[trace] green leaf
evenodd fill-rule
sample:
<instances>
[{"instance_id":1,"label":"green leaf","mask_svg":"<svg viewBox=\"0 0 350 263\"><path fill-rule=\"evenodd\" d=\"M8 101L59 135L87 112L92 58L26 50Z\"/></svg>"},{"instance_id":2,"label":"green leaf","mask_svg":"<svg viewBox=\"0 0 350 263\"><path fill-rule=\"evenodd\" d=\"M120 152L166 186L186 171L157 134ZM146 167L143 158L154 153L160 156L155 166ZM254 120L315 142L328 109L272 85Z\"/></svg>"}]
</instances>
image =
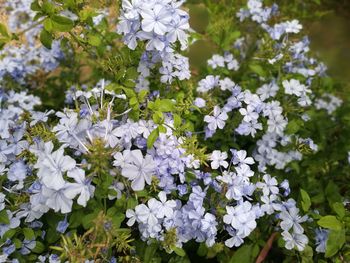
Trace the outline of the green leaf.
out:
<instances>
[{"instance_id":1,"label":"green leaf","mask_svg":"<svg viewBox=\"0 0 350 263\"><path fill-rule=\"evenodd\" d=\"M155 124L159 124L163 123L163 113L159 111L156 111L152 116L152 118Z\"/></svg>"},{"instance_id":2,"label":"green leaf","mask_svg":"<svg viewBox=\"0 0 350 263\"><path fill-rule=\"evenodd\" d=\"M3 37L9 38L10 36L8 32L7 28L4 24L0 23L0 35L5 36Z\"/></svg>"},{"instance_id":3,"label":"green leaf","mask_svg":"<svg viewBox=\"0 0 350 263\"><path fill-rule=\"evenodd\" d=\"M135 81L134 81L130 79L127 80L123 82L124 86L131 88L135 87L136 84Z\"/></svg>"},{"instance_id":4,"label":"green leaf","mask_svg":"<svg viewBox=\"0 0 350 263\"><path fill-rule=\"evenodd\" d=\"M305 213L306 212L309 210L309 209L311 205L311 201L309 196L307 192L305 190L301 189L300 188L301 200L301 205Z\"/></svg>"},{"instance_id":5,"label":"green leaf","mask_svg":"<svg viewBox=\"0 0 350 263\"><path fill-rule=\"evenodd\" d=\"M265 75L266 77L266 73L264 69L261 65L255 64L250 64L249 67L252 71L260 76L264 77Z\"/></svg>"},{"instance_id":6,"label":"green leaf","mask_svg":"<svg viewBox=\"0 0 350 263\"><path fill-rule=\"evenodd\" d=\"M145 98L148 93L148 91L146 90L141 90L138 94L138 100L141 102L143 102Z\"/></svg>"},{"instance_id":7,"label":"green leaf","mask_svg":"<svg viewBox=\"0 0 350 263\"><path fill-rule=\"evenodd\" d=\"M101 40L99 36L92 34L91 33L88 37L88 43L91 45L96 47L100 45L101 44Z\"/></svg>"},{"instance_id":8,"label":"green leaf","mask_svg":"<svg viewBox=\"0 0 350 263\"><path fill-rule=\"evenodd\" d=\"M297 133L300 129L302 124L299 120L295 119L294 119L290 121L289 121L287 126L286 129L286 133L289 134L293 134Z\"/></svg>"},{"instance_id":9,"label":"green leaf","mask_svg":"<svg viewBox=\"0 0 350 263\"><path fill-rule=\"evenodd\" d=\"M342 247L344 244L346 239L345 232L344 230L337 231L333 230L331 230L328 236L326 247L325 257L329 258L330 257L334 256Z\"/></svg>"},{"instance_id":10,"label":"green leaf","mask_svg":"<svg viewBox=\"0 0 350 263\"><path fill-rule=\"evenodd\" d=\"M121 223L124 221L125 217L124 213L120 212L115 213L112 217L112 223L114 228L116 229L120 228Z\"/></svg>"},{"instance_id":11,"label":"green leaf","mask_svg":"<svg viewBox=\"0 0 350 263\"><path fill-rule=\"evenodd\" d=\"M24 235L27 240L30 240L35 239L35 235L34 231L30 228L23 228L23 230L22 230Z\"/></svg>"},{"instance_id":12,"label":"green leaf","mask_svg":"<svg viewBox=\"0 0 350 263\"><path fill-rule=\"evenodd\" d=\"M61 16L57 15L53 15L51 18L53 27L54 30L62 32L66 32L70 31L73 27L74 25L73 21L66 17Z\"/></svg>"},{"instance_id":13,"label":"green leaf","mask_svg":"<svg viewBox=\"0 0 350 263\"><path fill-rule=\"evenodd\" d=\"M333 203L332 208L333 206L333 209L341 219L345 216L345 208L343 204L339 202L335 202L337 203Z\"/></svg>"},{"instance_id":14,"label":"green leaf","mask_svg":"<svg viewBox=\"0 0 350 263\"><path fill-rule=\"evenodd\" d=\"M164 99L160 100L161 99L157 99L153 104L153 102L148 104L148 108L155 111L157 110L163 112L170 112L174 110L174 106L175 106L172 100L168 99Z\"/></svg>"},{"instance_id":15,"label":"green leaf","mask_svg":"<svg viewBox=\"0 0 350 263\"><path fill-rule=\"evenodd\" d=\"M49 1L44 1L41 7L41 10L45 12L46 14L51 15L55 12L55 8L54 4Z\"/></svg>"},{"instance_id":16,"label":"green leaf","mask_svg":"<svg viewBox=\"0 0 350 263\"><path fill-rule=\"evenodd\" d=\"M10 239L16 234L17 230L18 229L10 229L3 235L3 239L5 239L3 240Z\"/></svg>"},{"instance_id":17,"label":"green leaf","mask_svg":"<svg viewBox=\"0 0 350 263\"><path fill-rule=\"evenodd\" d=\"M36 0L32 2L31 5L31 10L36 11L41 11L41 9L40 5L39 5L37 0Z\"/></svg>"},{"instance_id":18,"label":"green leaf","mask_svg":"<svg viewBox=\"0 0 350 263\"><path fill-rule=\"evenodd\" d=\"M129 197L127 201L127 209L134 209L138 204L138 203L137 199L133 198L134 197Z\"/></svg>"},{"instance_id":19,"label":"green leaf","mask_svg":"<svg viewBox=\"0 0 350 263\"><path fill-rule=\"evenodd\" d=\"M244 245L240 247L237 251L235 251L229 262L230 263L251 263L252 261L252 251L253 247L250 243L250 245Z\"/></svg>"},{"instance_id":20,"label":"green leaf","mask_svg":"<svg viewBox=\"0 0 350 263\"><path fill-rule=\"evenodd\" d=\"M12 240L15 245L16 249L18 249L22 247L22 241L16 238Z\"/></svg>"},{"instance_id":21,"label":"green leaf","mask_svg":"<svg viewBox=\"0 0 350 263\"><path fill-rule=\"evenodd\" d=\"M313 251L311 247L310 246L306 246L302 252L300 252L301 257L302 259L302 263L313 263Z\"/></svg>"},{"instance_id":22,"label":"green leaf","mask_svg":"<svg viewBox=\"0 0 350 263\"><path fill-rule=\"evenodd\" d=\"M205 243L200 243L200 244L197 250L197 255L201 256L202 257L206 256L208 251L208 249Z\"/></svg>"},{"instance_id":23,"label":"green leaf","mask_svg":"<svg viewBox=\"0 0 350 263\"><path fill-rule=\"evenodd\" d=\"M36 246L35 246L33 250L32 248L32 252L39 254L41 254L45 249L45 245L42 243L38 241L36 241Z\"/></svg>"},{"instance_id":24,"label":"green leaf","mask_svg":"<svg viewBox=\"0 0 350 263\"><path fill-rule=\"evenodd\" d=\"M152 262L152 258L153 259L156 252L158 248L158 245L156 243L152 243L148 245L147 245L146 249L145 249L143 261L144 263L148 263Z\"/></svg>"},{"instance_id":25,"label":"green leaf","mask_svg":"<svg viewBox=\"0 0 350 263\"><path fill-rule=\"evenodd\" d=\"M155 141L156 141L159 136L159 129L157 128L153 130L150 134L147 139L147 148L150 149L153 145Z\"/></svg>"},{"instance_id":26,"label":"green leaf","mask_svg":"<svg viewBox=\"0 0 350 263\"><path fill-rule=\"evenodd\" d=\"M159 132L160 133L166 133L167 131L166 127L164 125L160 125L158 126Z\"/></svg>"},{"instance_id":27,"label":"green leaf","mask_svg":"<svg viewBox=\"0 0 350 263\"><path fill-rule=\"evenodd\" d=\"M318 221L318 225L325 228L335 230L341 230L342 228L343 227L341 222L334 216L328 215L323 217Z\"/></svg>"},{"instance_id":28,"label":"green leaf","mask_svg":"<svg viewBox=\"0 0 350 263\"><path fill-rule=\"evenodd\" d=\"M325 190L325 192L327 199L330 205L336 202L340 202L342 201L342 197L339 192L339 187L332 181L330 181L327 186Z\"/></svg>"},{"instance_id":29,"label":"green leaf","mask_svg":"<svg viewBox=\"0 0 350 263\"><path fill-rule=\"evenodd\" d=\"M173 246L175 247L172 247L172 249L178 256L183 257L187 254L186 253L184 249L177 247Z\"/></svg>"},{"instance_id":30,"label":"green leaf","mask_svg":"<svg viewBox=\"0 0 350 263\"><path fill-rule=\"evenodd\" d=\"M50 18L46 18L48 19L45 19L43 23L44 27L45 30L49 32L51 32L53 30L53 26L52 22Z\"/></svg>"},{"instance_id":31,"label":"green leaf","mask_svg":"<svg viewBox=\"0 0 350 263\"><path fill-rule=\"evenodd\" d=\"M92 227L94 223L93 220L94 222L94 220L97 216L98 215L98 211L96 211L92 213L85 216L84 217L84 221L83 219L82 224L84 228L84 229L88 229Z\"/></svg>"},{"instance_id":32,"label":"green leaf","mask_svg":"<svg viewBox=\"0 0 350 263\"><path fill-rule=\"evenodd\" d=\"M74 229L72 228L76 228L81 225L84 218L84 215L83 210L76 210L70 215L69 220L69 228Z\"/></svg>"},{"instance_id":33,"label":"green leaf","mask_svg":"<svg viewBox=\"0 0 350 263\"><path fill-rule=\"evenodd\" d=\"M40 34L40 40L41 42L46 48L51 49L52 41L53 41L52 36L48 31L44 30L42 30Z\"/></svg>"},{"instance_id":34,"label":"green leaf","mask_svg":"<svg viewBox=\"0 0 350 263\"><path fill-rule=\"evenodd\" d=\"M6 225L10 224L10 219L9 221L8 215L6 211L7 210L4 210L0 211L0 223L2 224L6 224Z\"/></svg>"},{"instance_id":35,"label":"green leaf","mask_svg":"<svg viewBox=\"0 0 350 263\"><path fill-rule=\"evenodd\" d=\"M182 122L182 120L180 116L176 114L175 113L173 119L174 117L174 127L177 128L181 126Z\"/></svg>"},{"instance_id":36,"label":"green leaf","mask_svg":"<svg viewBox=\"0 0 350 263\"><path fill-rule=\"evenodd\" d=\"M138 101L136 97L132 97L129 102L130 106L133 106L138 105Z\"/></svg>"}]
</instances>

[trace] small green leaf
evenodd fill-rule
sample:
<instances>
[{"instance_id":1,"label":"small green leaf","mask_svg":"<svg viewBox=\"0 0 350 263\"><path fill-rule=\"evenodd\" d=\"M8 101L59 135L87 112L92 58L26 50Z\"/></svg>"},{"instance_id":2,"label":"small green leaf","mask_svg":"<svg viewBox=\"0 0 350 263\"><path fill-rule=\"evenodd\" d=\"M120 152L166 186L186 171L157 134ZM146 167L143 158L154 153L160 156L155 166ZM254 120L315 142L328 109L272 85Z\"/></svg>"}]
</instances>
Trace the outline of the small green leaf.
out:
<instances>
[{"instance_id":1,"label":"small green leaf","mask_svg":"<svg viewBox=\"0 0 350 263\"><path fill-rule=\"evenodd\" d=\"M173 119L174 117L174 127L177 128L181 126L182 122L182 120L180 116L176 114L175 113Z\"/></svg>"},{"instance_id":2,"label":"small green leaf","mask_svg":"<svg viewBox=\"0 0 350 263\"><path fill-rule=\"evenodd\" d=\"M136 199L132 197L130 197L129 199L128 197L127 204L127 209L134 209L138 204L138 203L137 199Z\"/></svg>"},{"instance_id":3,"label":"small green leaf","mask_svg":"<svg viewBox=\"0 0 350 263\"><path fill-rule=\"evenodd\" d=\"M62 32L66 32L70 31L73 27L74 25L73 21L66 17L57 15L53 15L51 18L53 27L54 30Z\"/></svg>"},{"instance_id":4,"label":"small green leaf","mask_svg":"<svg viewBox=\"0 0 350 263\"><path fill-rule=\"evenodd\" d=\"M159 111L156 111L152 116L152 118L155 124L159 124L163 123L163 113Z\"/></svg>"},{"instance_id":5,"label":"small green leaf","mask_svg":"<svg viewBox=\"0 0 350 263\"><path fill-rule=\"evenodd\" d=\"M53 41L52 36L49 32L44 29L44 30L41 31L40 36L40 40L41 42L46 48L51 49L52 41Z\"/></svg>"},{"instance_id":6,"label":"small green leaf","mask_svg":"<svg viewBox=\"0 0 350 263\"><path fill-rule=\"evenodd\" d=\"M148 245L145 250L144 255L143 261L144 263L148 263L152 262L152 258L153 259L156 252L158 248L158 245L156 243L152 243Z\"/></svg>"},{"instance_id":7,"label":"small green leaf","mask_svg":"<svg viewBox=\"0 0 350 263\"><path fill-rule=\"evenodd\" d=\"M342 247L344 244L346 239L344 230L337 231L333 230L331 230L328 236L326 247L325 257L329 258L330 257L334 256Z\"/></svg>"},{"instance_id":8,"label":"small green leaf","mask_svg":"<svg viewBox=\"0 0 350 263\"><path fill-rule=\"evenodd\" d=\"M23 230L22 230L24 235L27 240L30 240L35 239L35 235L34 231L30 228L23 228Z\"/></svg>"},{"instance_id":9,"label":"small green leaf","mask_svg":"<svg viewBox=\"0 0 350 263\"><path fill-rule=\"evenodd\" d=\"M51 15L55 12L55 7L53 3L49 1L43 1L43 3L41 7L41 10L45 12L46 14Z\"/></svg>"},{"instance_id":10,"label":"small green leaf","mask_svg":"<svg viewBox=\"0 0 350 263\"><path fill-rule=\"evenodd\" d=\"M10 36L8 32L7 28L4 24L0 23L0 35L5 36L3 37L9 38Z\"/></svg>"},{"instance_id":11,"label":"small green leaf","mask_svg":"<svg viewBox=\"0 0 350 263\"><path fill-rule=\"evenodd\" d=\"M91 45L96 47L100 45L101 43L101 41L100 37L96 35L90 34L88 37L88 43Z\"/></svg>"},{"instance_id":12,"label":"small green leaf","mask_svg":"<svg viewBox=\"0 0 350 263\"><path fill-rule=\"evenodd\" d=\"M160 133L166 133L167 131L166 127L163 125L159 125L158 128Z\"/></svg>"},{"instance_id":13,"label":"small green leaf","mask_svg":"<svg viewBox=\"0 0 350 263\"><path fill-rule=\"evenodd\" d=\"M290 121L289 121L287 126L286 129L286 133L289 134L294 134L300 130L302 123L298 120L294 119Z\"/></svg>"},{"instance_id":14,"label":"small green leaf","mask_svg":"<svg viewBox=\"0 0 350 263\"><path fill-rule=\"evenodd\" d=\"M125 217L124 213L120 212L115 213L112 217L112 223L114 228L116 229L120 228L121 223L124 221Z\"/></svg>"},{"instance_id":15,"label":"small green leaf","mask_svg":"<svg viewBox=\"0 0 350 263\"><path fill-rule=\"evenodd\" d=\"M250 64L249 67L252 71L260 76L264 77L265 75L266 77L266 73L262 66L257 64Z\"/></svg>"},{"instance_id":16,"label":"small green leaf","mask_svg":"<svg viewBox=\"0 0 350 263\"><path fill-rule=\"evenodd\" d=\"M343 227L341 222L334 216L328 215L323 217L318 221L318 225L325 228L335 230L341 230L342 228Z\"/></svg>"},{"instance_id":17,"label":"small green leaf","mask_svg":"<svg viewBox=\"0 0 350 263\"><path fill-rule=\"evenodd\" d=\"M130 106L134 106L138 104L138 101L136 97L132 97L129 102Z\"/></svg>"},{"instance_id":18,"label":"small green leaf","mask_svg":"<svg viewBox=\"0 0 350 263\"><path fill-rule=\"evenodd\" d=\"M175 247L172 247L172 249L178 256L183 257L187 254L186 253L184 249L177 247L173 246Z\"/></svg>"},{"instance_id":19,"label":"small green leaf","mask_svg":"<svg viewBox=\"0 0 350 263\"><path fill-rule=\"evenodd\" d=\"M149 108L154 110L158 110L162 112L170 112L174 110L174 106L175 106L173 101L169 99L161 99L163 100L157 99L154 103L149 105Z\"/></svg>"},{"instance_id":20,"label":"small green leaf","mask_svg":"<svg viewBox=\"0 0 350 263\"><path fill-rule=\"evenodd\" d=\"M44 27L45 30L49 32L51 32L53 30L53 26L52 22L50 18L46 18L48 19L45 19L43 23Z\"/></svg>"},{"instance_id":21,"label":"small green leaf","mask_svg":"<svg viewBox=\"0 0 350 263\"><path fill-rule=\"evenodd\" d=\"M98 211L96 211L92 213L84 216L84 221L83 219L82 224L84 228L84 229L88 229L92 227L94 223L93 221L94 221L98 214Z\"/></svg>"},{"instance_id":22,"label":"small green leaf","mask_svg":"<svg viewBox=\"0 0 350 263\"><path fill-rule=\"evenodd\" d=\"M252 261L252 245L243 245L236 251L234 253L229 262L230 263L251 263Z\"/></svg>"},{"instance_id":23,"label":"small green leaf","mask_svg":"<svg viewBox=\"0 0 350 263\"><path fill-rule=\"evenodd\" d=\"M31 10L36 11L41 11L41 9L40 5L39 5L37 0L36 0L32 2L31 5Z\"/></svg>"},{"instance_id":24,"label":"small green leaf","mask_svg":"<svg viewBox=\"0 0 350 263\"><path fill-rule=\"evenodd\" d=\"M146 90L141 90L138 94L138 100L141 102L143 102L148 93L148 91Z\"/></svg>"},{"instance_id":25,"label":"small green leaf","mask_svg":"<svg viewBox=\"0 0 350 263\"><path fill-rule=\"evenodd\" d=\"M343 204L339 202L335 202L337 203L333 203L332 208L333 206L333 209L337 214L339 217L339 218L343 218L345 215L345 209Z\"/></svg>"},{"instance_id":26,"label":"small green leaf","mask_svg":"<svg viewBox=\"0 0 350 263\"><path fill-rule=\"evenodd\" d=\"M33 250L32 248L32 252L39 254L41 254L45 249L45 245L42 243L38 241L36 241L36 246L35 246Z\"/></svg>"},{"instance_id":27,"label":"small green leaf","mask_svg":"<svg viewBox=\"0 0 350 263\"><path fill-rule=\"evenodd\" d=\"M307 192L305 190L301 189L300 188L301 200L301 204L304 211L305 212L307 212L309 209L311 205L311 201L309 196Z\"/></svg>"},{"instance_id":28,"label":"small green leaf","mask_svg":"<svg viewBox=\"0 0 350 263\"><path fill-rule=\"evenodd\" d=\"M149 148L150 149L153 145L155 141L156 141L159 136L159 129L157 128L153 130L150 134L147 139L147 148Z\"/></svg>"},{"instance_id":29,"label":"small green leaf","mask_svg":"<svg viewBox=\"0 0 350 263\"><path fill-rule=\"evenodd\" d=\"M10 224L10 219L9 221L8 215L6 211L7 210L4 210L0 211L0 223L2 224L6 224L6 225Z\"/></svg>"}]
</instances>

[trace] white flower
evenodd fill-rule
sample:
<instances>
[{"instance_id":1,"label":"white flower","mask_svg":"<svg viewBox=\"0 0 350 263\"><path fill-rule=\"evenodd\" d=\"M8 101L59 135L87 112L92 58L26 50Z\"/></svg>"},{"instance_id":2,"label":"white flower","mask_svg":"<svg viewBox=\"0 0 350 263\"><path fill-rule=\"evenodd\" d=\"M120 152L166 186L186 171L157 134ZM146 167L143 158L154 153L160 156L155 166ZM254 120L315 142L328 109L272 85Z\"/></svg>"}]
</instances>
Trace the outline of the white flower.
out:
<instances>
[{"instance_id":1,"label":"white flower","mask_svg":"<svg viewBox=\"0 0 350 263\"><path fill-rule=\"evenodd\" d=\"M38 176L47 187L56 190L58 190L65 186L65 181L63 178L63 173L72 169L76 167L76 161L69 156L64 156L64 150L65 149L61 148L56 151L49 153L43 154L42 158L39 158L37 163L34 167L39 169ZM47 149L52 150L52 143L50 142L45 144L50 144Z\"/></svg>"},{"instance_id":2,"label":"white flower","mask_svg":"<svg viewBox=\"0 0 350 263\"><path fill-rule=\"evenodd\" d=\"M222 152L218 150L214 150L216 151L213 151L209 159L209 160L213 161L211 163L211 168L213 169L217 169L221 166L225 168L229 167L228 166L228 162L226 161L227 157L228 157L227 152Z\"/></svg>"},{"instance_id":3,"label":"white flower","mask_svg":"<svg viewBox=\"0 0 350 263\"><path fill-rule=\"evenodd\" d=\"M283 231L285 232L282 232L283 239L285 240L285 247L290 250L291 250L296 247L299 251L303 251L305 247L308 242L308 239L306 235L302 234L294 233L291 234L287 231Z\"/></svg>"},{"instance_id":4,"label":"white flower","mask_svg":"<svg viewBox=\"0 0 350 263\"><path fill-rule=\"evenodd\" d=\"M222 129L224 128L225 124L225 122L228 118L227 112L221 111L220 107L216 106L214 108L213 116L206 115L204 119L204 121L208 123L208 127L211 131L215 131L217 128Z\"/></svg>"},{"instance_id":5,"label":"white flower","mask_svg":"<svg viewBox=\"0 0 350 263\"><path fill-rule=\"evenodd\" d=\"M144 190L145 182L150 185L152 180L152 176L156 167L156 164L153 159L151 155L146 155L144 159L141 150L134 150L130 152L130 158L131 162L126 164L122 169L121 174L125 177L132 181L131 186L133 190L137 191Z\"/></svg>"},{"instance_id":6,"label":"white flower","mask_svg":"<svg viewBox=\"0 0 350 263\"><path fill-rule=\"evenodd\" d=\"M247 157L247 152L244 150L241 150L237 151L233 151L234 156L233 157L232 163L235 164L245 164L250 165L254 164L254 159L251 157Z\"/></svg>"},{"instance_id":7,"label":"white flower","mask_svg":"<svg viewBox=\"0 0 350 263\"><path fill-rule=\"evenodd\" d=\"M285 93L291 95L293 94L299 97L302 95L303 91L307 90L306 86L302 84L301 84L299 80L292 79L290 80L284 80L282 83L283 86L285 90Z\"/></svg>"},{"instance_id":8,"label":"white flower","mask_svg":"<svg viewBox=\"0 0 350 263\"><path fill-rule=\"evenodd\" d=\"M130 209L127 209L126 213L126 217L130 219L127 222L127 224L130 228L133 224L134 225L135 222L137 218L136 219L136 214L134 210Z\"/></svg>"},{"instance_id":9,"label":"white flower","mask_svg":"<svg viewBox=\"0 0 350 263\"><path fill-rule=\"evenodd\" d=\"M240 114L245 117L242 119L246 122L250 122L258 119L259 117L259 115L256 111L255 113L255 109L252 105L248 105L247 108L243 108L239 109Z\"/></svg>"},{"instance_id":10,"label":"white flower","mask_svg":"<svg viewBox=\"0 0 350 263\"><path fill-rule=\"evenodd\" d=\"M277 115L273 117L268 119L267 123L268 125L268 132L272 133L274 132L279 135L283 135L283 133L285 129L288 124L288 121L281 115Z\"/></svg>"},{"instance_id":11,"label":"white flower","mask_svg":"<svg viewBox=\"0 0 350 263\"><path fill-rule=\"evenodd\" d=\"M156 216L149 207L148 208L145 204L141 204L137 206L136 205L135 210L136 218L141 222L145 224L147 224L151 226L156 225L158 222L158 220ZM153 206L152 202L149 201L153 199L151 199L148 201L148 205L152 204L151 205L153 208ZM153 200L155 200L154 198Z\"/></svg>"},{"instance_id":12,"label":"white flower","mask_svg":"<svg viewBox=\"0 0 350 263\"><path fill-rule=\"evenodd\" d=\"M267 196L271 193L272 194L278 194L279 192L278 183L275 177L271 177L270 175L266 174L264 174L263 179L264 179L264 183L260 182L257 183L257 187L262 189L265 196Z\"/></svg>"},{"instance_id":13,"label":"white flower","mask_svg":"<svg viewBox=\"0 0 350 263\"><path fill-rule=\"evenodd\" d=\"M253 211L251 203L247 201L246 201L241 204L236 206L237 207L232 207L226 206L227 215L224 215L223 220L225 224L230 224L233 228L237 230L237 235L243 238L247 236L255 229L257 225L255 219L256 219L255 214L255 212Z\"/></svg>"},{"instance_id":14,"label":"white flower","mask_svg":"<svg viewBox=\"0 0 350 263\"><path fill-rule=\"evenodd\" d=\"M46 205L51 208L56 212L67 213L71 212L73 203L72 199L67 196L64 188L57 190L52 189L48 188L43 185L42 188L42 195L47 198L46 199Z\"/></svg>"},{"instance_id":15,"label":"white flower","mask_svg":"<svg viewBox=\"0 0 350 263\"><path fill-rule=\"evenodd\" d=\"M157 4L152 8L145 8L141 11L142 21L142 29L146 32L150 32L154 31L155 33L159 35L163 35L168 31L168 27L170 22L172 19L172 17L170 13L165 6L158 4Z\"/></svg>"},{"instance_id":16,"label":"white flower","mask_svg":"<svg viewBox=\"0 0 350 263\"><path fill-rule=\"evenodd\" d=\"M175 200L169 200L167 201L166 193L163 191L161 191L158 195L160 202L160 206L158 207L157 216L158 218L169 217L169 218L172 217L174 210L175 206L176 208L176 204Z\"/></svg>"},{"instance_id":17,"label":"white flower","mask_svg":"<svg viewBox=\"0 0 350 263\"><path fill-rule=\"evenodd\" d=\"M86 179L84 170L77 168L67 172L68 177L74 178L76 182L77 183L67 183L65 188L65 195L70 198L74 200L75 196L79 194L78 198L77 203L85 207L88 201L94 193L95 187L90 184L90 180Z\"/></svg>"},{"instance_id":18,"label":"white flower","mask_svg":"<svg viewBox=\"0 0 350 263\"><path fill-rule=\"evenodd\" d=\"M52 110L49 111L41 112L32 112L31 117L32 121L30 122L30 126L34 126L35 125L39 122L47 122L48 118L48 116L53 113L55 112Z\"/></svg>"},{"instance_id":19,"label":"white flower","mask_svg":"<svg viewBox=\"0 0 350 263\"><path fill-rule=\"evenodd\" d=\"M244 243L244 241L241 237L237 236L235 236L225 241L225 245L230 248L235 247L233 246L238 247L240 246L240 245Z\"/></svg>"},{"instance_id":20,"label":"white flower","mask_svg":"<svg viewBox=\"0 0 350 263\"><path fill-rule=\"evenodd\" d=\"M294 19L295 20L285 22L285 29L286 33L299 33L303 27L302 26L299 22L298 20Z\"/></svg>"},{"instance_id":21,"label":"white flower","mask_svg":"<svg viewBox=\"0 0 350 263\"><path fill-rule=\"evenodd\" d=\"M114 166L124 168L126 164L130 164L131 160L130 155L130 150L124 150L123 153L119 152L115 153L113 157L114 157L115 161L113 163Z\"/></svg>"},{"instance_id":22,"label":"white flower","mask_svg":"<svg viewBox=\"0 0 350 263\"><path fill-rule=\"evenodd\" d=\"M304 230L300 223L304 222L307 220L307 216L300 217L299 214L299 209L295 207L291 207L286 211L282 211L280 215L280 219L282 220L281 224L281 228L285 231L289 231L292 227L294 232L300 234L304 232Z\"/></svg>"},{"instance_id":23,"label":"white flower","mask_svg":"<svg viewBox=\"0 0 350 263\"><path fill-rule=\"evenodd\" d=\"M227 90L231 91L235 86L236 84L230 79L226 77L227 78L223 78L225 79L219 81L220 89L224 91Z\"/></svg>"}]
</instances>

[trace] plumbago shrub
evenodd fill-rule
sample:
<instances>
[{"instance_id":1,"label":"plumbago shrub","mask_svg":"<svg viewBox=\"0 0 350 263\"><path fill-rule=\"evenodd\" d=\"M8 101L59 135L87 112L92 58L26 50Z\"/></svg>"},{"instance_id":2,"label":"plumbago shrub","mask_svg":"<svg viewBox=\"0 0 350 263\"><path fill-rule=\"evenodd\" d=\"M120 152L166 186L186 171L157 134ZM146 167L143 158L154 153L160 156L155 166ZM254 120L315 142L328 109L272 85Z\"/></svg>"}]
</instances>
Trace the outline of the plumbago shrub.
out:
<instances>
[{"instance_id":1,"label":"plumbago shrub","mask_svg":"<svg viewBox=\"0 0 350 263\"><path fill-rule=\"evenodd\" d=\"M0 26L0 81L1 85L0 106L0 262L198 262L350 262L349 164L350 134L349 93L327 75L325 65L313 56L301 24L296 18L282 12L276 4L259 0L237 1L204 1L200 6L211 18L205 33L194 32L189 23L189 2L170 0L90 1L76 0L3 0L1 12L6 19ZM207 66L194 69L189 65L188 50L196 41L210 40L216 51L207 62Z\"/></svg>"}]
</instances>

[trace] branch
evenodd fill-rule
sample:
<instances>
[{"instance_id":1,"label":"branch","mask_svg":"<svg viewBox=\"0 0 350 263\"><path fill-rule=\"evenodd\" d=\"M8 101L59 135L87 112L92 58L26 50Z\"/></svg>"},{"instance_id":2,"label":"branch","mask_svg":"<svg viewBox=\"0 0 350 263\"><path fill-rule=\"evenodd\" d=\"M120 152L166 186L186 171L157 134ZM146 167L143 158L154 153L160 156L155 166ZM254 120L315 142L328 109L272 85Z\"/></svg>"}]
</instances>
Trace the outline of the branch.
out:
<instances>
[{"instance_id":1,"label":"branch","mask_svg":"<svg viewBox=\"0 0 350 263\"><path fill-rule=\"evenodd\" d=\"M268 254L277 235L277 232L273 233L272 234L266 243L264 247L261 251L258 257L257 258L255 263L260 263L264 261Z\"/></svg>"}]
</instances>

